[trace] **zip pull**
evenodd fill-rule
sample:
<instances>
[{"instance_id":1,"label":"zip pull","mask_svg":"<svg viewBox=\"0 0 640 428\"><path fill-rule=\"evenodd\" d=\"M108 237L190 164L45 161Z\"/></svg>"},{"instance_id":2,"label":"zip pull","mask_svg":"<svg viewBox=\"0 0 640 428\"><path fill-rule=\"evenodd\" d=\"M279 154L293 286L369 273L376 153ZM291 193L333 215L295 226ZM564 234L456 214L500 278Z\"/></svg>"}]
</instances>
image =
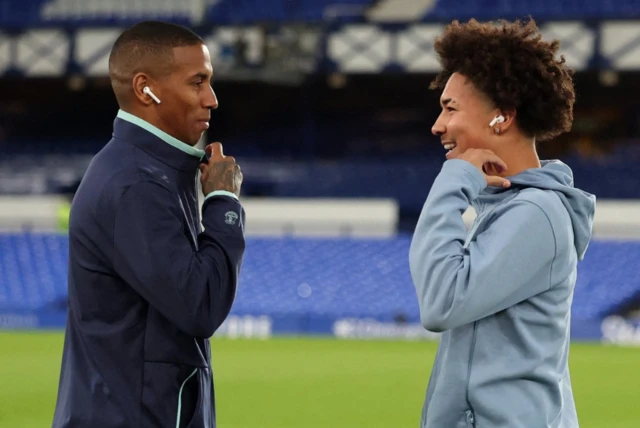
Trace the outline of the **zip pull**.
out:
<instances>
[{"instance_id":1,"label":"zip pull","mask_svg":"<svg viewBox=\"0 0 640 428\"><path fill-rule=\"evenodd\" d=\"M473 413L471 410L467 410L466 412L467 422L473 427L475 423L475 418Z\"/></svg>"}]
</instances>

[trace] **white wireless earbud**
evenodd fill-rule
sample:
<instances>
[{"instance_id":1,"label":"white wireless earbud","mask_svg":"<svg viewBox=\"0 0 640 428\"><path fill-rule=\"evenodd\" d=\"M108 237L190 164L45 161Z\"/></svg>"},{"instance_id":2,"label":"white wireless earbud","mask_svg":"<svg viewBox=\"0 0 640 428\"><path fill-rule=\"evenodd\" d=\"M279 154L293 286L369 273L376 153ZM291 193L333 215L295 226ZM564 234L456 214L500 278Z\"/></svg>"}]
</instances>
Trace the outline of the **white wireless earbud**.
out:
<instances>
[{"instance_id":1,"label":"white wireless earbud","mask_svg":"<svg viewBox=\"0 0 640 428\"><path fill-rule=\"evenodd\" d=\"M145 93L151 97L156 103L160 104L161 102L159 98L151 91L149 87L145 86L143 89L143 93Z\"/></svg>"},{"instance_id":2,"label":"white wireless earbud","mask_svg":"<svg viewBox=\"0 0 640 428\"><path fill-rule=\"evenodd\" d=\"M497 115L489 124L489 126L492 127L496 124L498 123L502 123L506 120L505 119L502 115Z\"/></svg>"}]
</instances>

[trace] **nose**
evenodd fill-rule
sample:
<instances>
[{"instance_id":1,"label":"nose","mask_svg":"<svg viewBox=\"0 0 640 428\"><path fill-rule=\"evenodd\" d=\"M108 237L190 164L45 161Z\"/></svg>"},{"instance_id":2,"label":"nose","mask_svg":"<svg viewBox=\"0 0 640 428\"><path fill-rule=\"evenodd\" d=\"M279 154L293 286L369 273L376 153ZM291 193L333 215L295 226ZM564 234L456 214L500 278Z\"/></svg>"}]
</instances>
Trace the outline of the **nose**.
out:
<instances>
[{"instance_id":1,"label":"nose","mask_svg":"<svg viewBox=\"0 0 640 428\"><path fill-rule=\"evenodd\" d=\"M432 134L436 136L440 136L445 134L446 132L446 125L442 114L441 113L432 127Z\"/></svg>"},{"instance_id":2,"label":"nose","mask_svg":"<svg viewBox=\"0 0 640 428\"><path fill-rule=\"evenodd\" d=\"M203 100L203 107L214 110L218 108L219 104L217 97L212 87L210 86L209 85L209 90L207 91L205 96Z\"/></svg>"}]
</instances>

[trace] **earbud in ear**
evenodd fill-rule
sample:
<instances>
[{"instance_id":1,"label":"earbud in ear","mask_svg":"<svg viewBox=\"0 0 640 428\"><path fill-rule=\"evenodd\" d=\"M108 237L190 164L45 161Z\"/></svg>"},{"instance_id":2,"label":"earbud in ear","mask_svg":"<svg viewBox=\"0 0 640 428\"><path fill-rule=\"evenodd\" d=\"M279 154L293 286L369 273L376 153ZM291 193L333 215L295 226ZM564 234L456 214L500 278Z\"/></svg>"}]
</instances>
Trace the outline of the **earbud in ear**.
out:
<instances>
[{"instance_id":1,"label":"earbud in ear","mask_svg":"<svg viewBox=\"0 0 640 428\"><path fill-rule=\"evenodd\" d=\"M144 93L150 96L156 103L160 104L161 102L159 98L153 93L149 87L145 86L143 89L143 93Z\"/></svg>"},{"instance_id":2,"label":"earbud in ear","mask_svg":"<svg viewBox=\"0 0 640 428\"><path fill-rule=\"evenodd\" d=\"M489 124L489 126L492 127L496 124L498 123L502 123L506 120L505 119L502 115L497 115Z\"/></svg>"}]
</instances>

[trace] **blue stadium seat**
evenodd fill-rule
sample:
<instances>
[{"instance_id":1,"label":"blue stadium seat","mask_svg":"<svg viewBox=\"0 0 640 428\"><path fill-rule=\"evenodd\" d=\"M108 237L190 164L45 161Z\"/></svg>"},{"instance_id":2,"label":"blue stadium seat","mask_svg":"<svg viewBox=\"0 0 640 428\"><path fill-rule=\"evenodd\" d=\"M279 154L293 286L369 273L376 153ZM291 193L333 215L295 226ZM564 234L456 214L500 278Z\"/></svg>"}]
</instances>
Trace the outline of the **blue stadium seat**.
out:
<instances>
[{"instance_id":1,"label":"blue stadium seat","mask_svg":"<svg viewBox=\"0 0 640 428\"><path fill-rule=\"evenodd\" d=\"M33 310L45 308L67 295L66 280L67 276L68 240L65 236L49 235L14 234L12 235L0 235L0 309L29 309Z\"/></svg>"},{"instance_id":2,"label":"blue stadium seat","mask_svg":"<svg viewBox=\"0 0 640 428\"><path fill-rule=\"evenodd\" d=\"M188 2L179 2L171 0L134 0L125 2L117 0L24 0L20 1L0 1L0 27L5 28L20 28L41 25L84 26L107 25L129 25L141 20L150 19L159 19L189 25L200 20L204 11L193 10Z\"/></svg>"},{"instance_id":3,"label":"blue stadium seat","mask_svg":"<svg viewBox=\"0 0 640 428\"><path fill-rule=\"evenodd\" d=\"M73 0L50 0L41 7L40 18L44 23L82 25L130 25L139 21L149 19L156 19L189 25L202 19L202 11L194 10L191 2L177 2L170 0L139 0L124 2L117 0L84 0L80 2Z\"/></svg>"},{"instance_id":4,"label":"blue stadium seat","mask_svg":"<svg viewBox=\"0 0 640 428\"><path fill-rule=\"evenodd\" d=\"M417 323L419 319L418 306L408 267L409 236L403 236L393 239L249 238L233 315L244 315L347 317L371 317L383 320L391 320L398 316ZM67 278L68 238L62 235L38 234L0 234L0 310L38 310L48 308L65 300ZM597 241L592 243L585 260L580 265L573 303L573 317L577 320L602 319L640 296L640 265L634 262L640 255L640 242L609 242Z\"/></svg>"},{"instance_id":5,"label":"blue stadium seat","mask_svg":"<svg viewBox=\"0 0 640 428\"><path fill-rule=\"evenodd\" d=\"M501 18L507 19L532 17L537 20L560 19L588 19L592 18L603 19L628 18L640 16L640 3L636 0L541 0L537 1L519 0L439 0L435 6L424 16L425 20L466 20L472 18L480 20L490 20Z\"/></svg>"},{"instance_id":6,"label":"blue stadium seat","mask_svg":"<svg viewBox=\"0 0 640 428\"><path fill-rule=\"evenodd\" d=\"M211 2L205 10L201 10L187 2L168 0L132 0L128 2L109 0L23 0L23 1L0 1L0 25L4 28L18 28L43 24L54 25L127 25L145 19L160 19L190 25L197 25L208 22L218 25L246 24L250 23L313 22L317 23L331 19L349 20L362 18L365 9L375 4L377 0L219 0ZM536 2L524 0L440 0L423 16L424 20L464 20L474 17L481 20L489 20L498 17L511 18L532 16L538 20L555 19L603 19L632 18L640 16L640 3L636 0L541 0ZM330 12L343 11L336 16Z\"/></svg>"},{"instance_id":7,"label":"blue stadium seat","mask_svg":"<svg viewBox=\"0 0 640 428\"><path fill-rule=\"evenodd\" d=\"M6 29L13 28L19 28L36 23L40 21L40 12L42 5L48 0L33 0L11 1L4 1L0 1L0 28Z\"/></svg>"},{"instance_id":8,"label":"blue stadium seat","mask_svg":"<svg viewBox=\"0 0 640 428\"><path fill-rule=\"evenodd\" d=\"M374 4L375 0L219 0L211 6L207 12L207 21L216 24L232 25L236 24L259 23L302 22L322 22L326 17L325 13L331 10L337 11L336 7L342 8L345 19L362 16L365 8Z\"/></svg>"},{"instance_id":9,"label":"blue stadium seat","mask_svg":"<svg viewBox=\"0 0 640 428\"><path fill-rule=\"evenodd\" d=\"M406 251L408 247L408 239L400 239L391 241L335 239L251 239L248 244L235 313L242 314L300 315L313 314L319 316L342 317L351 316L356 317L373 316L390 319L400 314L417 321L417 305L406 260Z\"/></svg>"}]
</instances>

